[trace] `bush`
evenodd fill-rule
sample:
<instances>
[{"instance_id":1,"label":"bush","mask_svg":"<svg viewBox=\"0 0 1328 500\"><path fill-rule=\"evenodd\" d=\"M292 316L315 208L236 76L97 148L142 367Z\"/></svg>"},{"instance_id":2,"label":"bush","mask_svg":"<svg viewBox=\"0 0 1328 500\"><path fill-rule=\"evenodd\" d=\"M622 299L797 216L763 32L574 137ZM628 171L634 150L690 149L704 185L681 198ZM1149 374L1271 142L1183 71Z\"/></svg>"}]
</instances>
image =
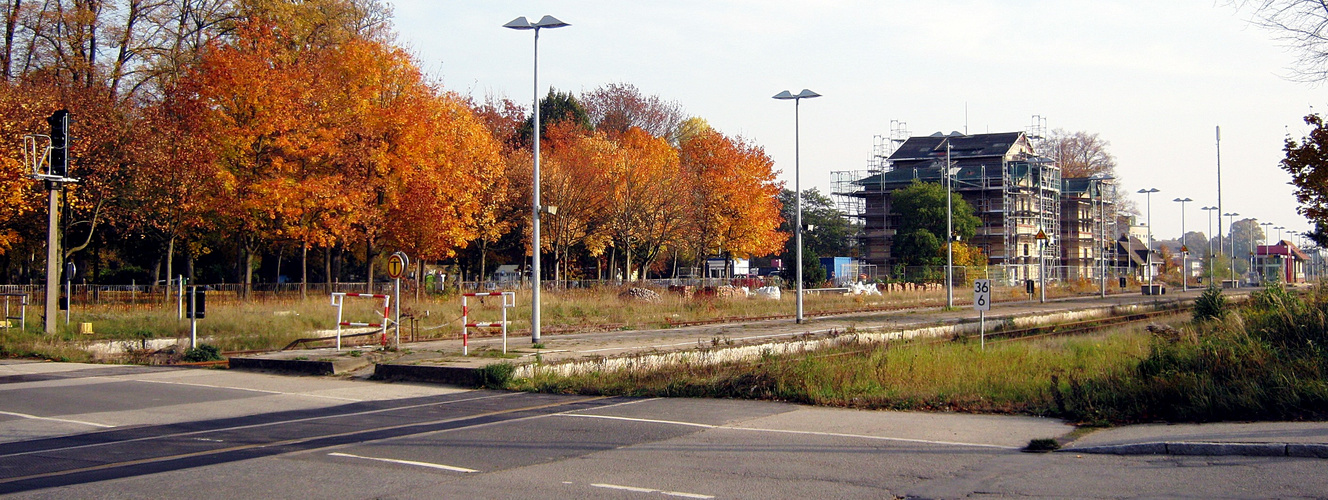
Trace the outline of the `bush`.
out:
<instances>
[{"instance_id":1,"label":"bush","mask_svg":"<svg viewBox=\"0 0 1328 500\"><path fill-rule=\"evenodd\" d=\"M515 366L510 363L498 363L484 366L478 370L480 378L480 383L481 387L491 389L504 389L510 381L515 370Z\"/></svg>"},{"instance_id":2,"label":"bush","mask_svg":"<svg viewBox=\"0 0 1328 500\"><path fill-rule=\"evenodd\" d=\"M1193 321L1198 322L1223 318L1227 313L1228 302L1220 289L1215 286L1209 286L1196 301L1193 312Z\"/></svg>"},{"instance_id":3,"label":"bush","mask_svg":"<svg viewBox=\"0 0 1328 500\"><path fill-rule=\"evenodd\" d=\"M184 354L184 362L196 362L217 361L222 359L220 347L208 344L200 344L196 347L187 349Z\"/></svg>"}]
</instances>

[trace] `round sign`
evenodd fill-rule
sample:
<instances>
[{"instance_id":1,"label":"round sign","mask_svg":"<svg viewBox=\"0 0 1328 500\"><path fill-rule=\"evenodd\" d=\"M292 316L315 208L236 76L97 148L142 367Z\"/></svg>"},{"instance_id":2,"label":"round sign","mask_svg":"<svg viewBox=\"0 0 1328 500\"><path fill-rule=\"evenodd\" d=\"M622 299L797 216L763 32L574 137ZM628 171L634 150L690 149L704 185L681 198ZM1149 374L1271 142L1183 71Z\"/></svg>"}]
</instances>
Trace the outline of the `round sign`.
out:
<instances>
[{"instance_id":1,"label":"round sign","mask_svg":"<svg viewBox=\"0 0 1328 500\"><path fill-rule=\"evenodd\" d=\"M404 253L400 252L396 252L390 256L387 267L388 275L393 279L400 279L404 276L407 265L407 259Z\"/></svg>"}]
</instances>

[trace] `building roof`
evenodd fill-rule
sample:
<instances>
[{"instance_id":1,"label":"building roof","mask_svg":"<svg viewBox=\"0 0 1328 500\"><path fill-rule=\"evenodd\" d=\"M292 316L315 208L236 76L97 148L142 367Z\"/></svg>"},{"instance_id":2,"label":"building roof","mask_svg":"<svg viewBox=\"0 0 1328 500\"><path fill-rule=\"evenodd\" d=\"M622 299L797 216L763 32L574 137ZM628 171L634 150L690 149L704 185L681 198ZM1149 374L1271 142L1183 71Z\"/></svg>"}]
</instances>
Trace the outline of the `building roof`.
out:
<instances>
[{"instance_id":1,"label":"building roof","mask_svg":"<svg viewBox=\"0 0 1328 500\"><path fill-rule=\"evenodd\" d=\"M951 159L994 157L1004 157L1015 146L1021 142L1027 143L1024 133L1020 132L997 133L966 135L946 135L934 134L930 136L911 137L906 141L887 159L891 162L944 158L946 154L946 146L949 145Z\"/></svg>"},{"instance_id":2,"label":"building roof","mask_svg":"<svg viewBox=\"0 0 1328 500\"><path fill-rule=\"evenodd\" d=\"M1266 255L1276 255L1285 256L1290 255L1297 259L1304 260L1309 260L1309 256L1301 251L1292 243L1286 240L1282 240L1274 245L1260 245L1256 246L1256 254L1261 256Z\"/></svg>"}]
</instances>

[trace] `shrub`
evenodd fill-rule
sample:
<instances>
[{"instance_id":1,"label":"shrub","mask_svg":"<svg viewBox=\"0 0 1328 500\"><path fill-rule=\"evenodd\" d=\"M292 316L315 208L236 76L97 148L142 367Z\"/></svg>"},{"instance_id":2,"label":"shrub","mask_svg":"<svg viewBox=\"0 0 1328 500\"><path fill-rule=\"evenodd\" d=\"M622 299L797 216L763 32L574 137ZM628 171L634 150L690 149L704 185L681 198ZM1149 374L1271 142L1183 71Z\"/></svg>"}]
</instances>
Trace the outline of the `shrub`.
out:
<instances>
[{"instance_id":1,"label":"shrub","mask_svg":"<svg viewBox=\"0 0 1328 500\"><path fill-rule=\"evenodd\" d=\"M222 359L220 347L208 344L200 344L196 347L185 350L184 357L184 362L196 362L217 361Z\"/></svg>"},{"instance_id":2,"label":"shrub","mask_svg":"<svg viewBox=\"0 0 1328 500\"><path fill-rule=\"evenodd\" d=\"M478 370L480 378L480 385L485 388L492 389L504 389L510 381L515 370L515 366L510 363L498 363L484 366Z\"/></svg>"},{"instance_id":3,"label":"shrub","mask_svg":"<svg viewBox=\"0 0 1328 500\"><path fill-rule=\"evenodd\" d=\"M1220 289L1215 286L1209 286L1196 301L1193 313L1193 318L1195 322L1200 322L1208 320L1219 319L1223 318L1227 313L1228 302Z\"/></svg>"}]
</instances>

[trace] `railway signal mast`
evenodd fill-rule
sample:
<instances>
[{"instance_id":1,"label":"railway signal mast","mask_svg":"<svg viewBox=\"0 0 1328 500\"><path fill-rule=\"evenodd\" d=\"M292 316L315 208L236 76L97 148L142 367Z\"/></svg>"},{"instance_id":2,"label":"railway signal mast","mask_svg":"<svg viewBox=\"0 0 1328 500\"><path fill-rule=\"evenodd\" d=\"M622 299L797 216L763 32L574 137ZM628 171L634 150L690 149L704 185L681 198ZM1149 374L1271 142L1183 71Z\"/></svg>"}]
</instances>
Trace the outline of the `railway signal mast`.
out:
<instances>
[{"instance_id":1,"label":"railway signal mast","mask_svg":"<svg viewBox=\"0 0 1328 500\"><path fill-rule=\"evenodd\" d=\"M46 284L44 318L44 331L49 334L55 334L57 325L61 263L61 254L59 228L59 202L65 184L79 181L68 176L69 111L61 108L46 119L50 127L50 135L31 134L25 137L25 159L32 169L31 178L43 182L49 193L49 205Z\"/></svg>"}]
</instances>

